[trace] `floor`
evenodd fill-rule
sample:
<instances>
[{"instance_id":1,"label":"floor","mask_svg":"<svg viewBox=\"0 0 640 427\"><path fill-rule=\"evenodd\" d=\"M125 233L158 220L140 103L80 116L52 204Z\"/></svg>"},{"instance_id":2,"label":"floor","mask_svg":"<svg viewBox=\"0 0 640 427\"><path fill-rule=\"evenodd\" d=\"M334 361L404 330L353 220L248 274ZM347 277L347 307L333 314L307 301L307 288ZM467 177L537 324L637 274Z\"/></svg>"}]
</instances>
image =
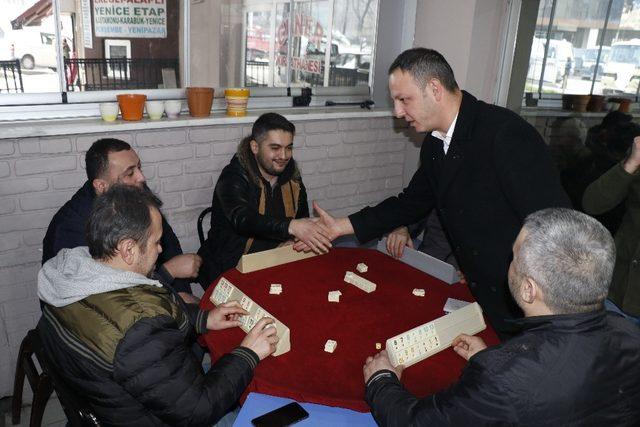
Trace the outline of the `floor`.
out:
<instances>
[{"instance_id":1,"label":"floor","mask_svg":"<svg viewBox=\"0 0 640 427\"><path fill-rule=\"evenodd\" d=\"M67 420L61 405L54 393L48 402L43 417L42 426L55 427L65 427L67 423ZM9 427L13 425L11 421L11 398L4 398L0 404L0 414L3 414L0 418L0 427ZM30 413L31 407L29 404L25 404L22 409L21 416L21 422L15 426L29 426Z\"/></svg>"}]
</instances>

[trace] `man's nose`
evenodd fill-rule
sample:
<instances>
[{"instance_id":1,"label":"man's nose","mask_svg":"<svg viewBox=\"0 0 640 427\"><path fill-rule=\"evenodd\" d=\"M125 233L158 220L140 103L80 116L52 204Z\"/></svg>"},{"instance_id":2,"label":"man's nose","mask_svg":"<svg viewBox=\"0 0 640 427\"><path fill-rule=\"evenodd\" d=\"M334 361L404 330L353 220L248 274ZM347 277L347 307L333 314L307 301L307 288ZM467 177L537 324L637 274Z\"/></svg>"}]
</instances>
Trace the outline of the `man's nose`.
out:
<instances>
[{"instance_id":1,"label":"man's nose","mask_svg":"<svg viewBox=\"0 0 640 427\"><path fill-rule=\"evenodd\" d=\"M401 104L397 101L395 101L394 104L394 116L398 118L403 118L405 114L404 110L402 108Z\"/></svg>"},{"instance_id":2,"label":"man's nose","mask_svg":"<svg viewBox=\"0 0 640 427\"><path fill-rule=\"evenodd\" d=\"M143 170L137 169L136 176L136 182L142 183L146 181L146 179L142 171Z\"/></svg>"}]
</instances>

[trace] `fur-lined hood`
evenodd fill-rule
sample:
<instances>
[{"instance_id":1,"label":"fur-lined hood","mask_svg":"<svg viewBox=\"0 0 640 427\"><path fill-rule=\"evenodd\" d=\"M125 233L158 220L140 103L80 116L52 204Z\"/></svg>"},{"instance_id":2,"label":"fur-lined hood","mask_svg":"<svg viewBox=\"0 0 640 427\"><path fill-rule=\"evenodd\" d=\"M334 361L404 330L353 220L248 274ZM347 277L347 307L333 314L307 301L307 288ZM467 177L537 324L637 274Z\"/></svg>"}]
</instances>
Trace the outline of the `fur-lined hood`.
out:
<instances>
[{"instance_id":1,"label":"fur-lined hood","mask_svg":"<svg viewBox=\"0 0 640 427\"><path fill-rule=\"evenodd\" d=\"M259 186L260 184L260 176L257 163L250 146L251 137L249 136L243 139L238 146L236 157L241 166L246 172L252 182ZM301 181L301 176L297 164L293 158L291 158L284 171L278 178L278 182L281 183L291 180L296 181Z\"/></svg>"}]
</instances>

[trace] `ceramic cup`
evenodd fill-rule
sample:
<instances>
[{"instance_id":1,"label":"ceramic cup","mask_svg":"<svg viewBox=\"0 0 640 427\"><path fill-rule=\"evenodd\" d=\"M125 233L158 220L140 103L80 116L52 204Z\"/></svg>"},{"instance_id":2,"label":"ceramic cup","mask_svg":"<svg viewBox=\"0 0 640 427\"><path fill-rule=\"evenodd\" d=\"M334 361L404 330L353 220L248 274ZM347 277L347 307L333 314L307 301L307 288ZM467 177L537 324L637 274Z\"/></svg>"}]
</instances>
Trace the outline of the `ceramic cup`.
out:
<instances>
[{"instance_id":1,"label":"ceramic cup","mask_svg":"<svg viewBox=\"0 0 640 427\"><path fill-rule=\"evenodd\" d=\"M231 116L245 116L247 113L247 106L250 93L249 89L245 88L232 88L228 89L225 89L225 97L227 105L226 115Z\"/></svg>"},{"instance_id":2,"label":"ceramic cup","mask_svg":"<svg viewBox=\"0 0 640 427\"><path fill-rule=\"evenodd\" d=\"M148 115L151 120L160 120L164 112L164 101L146 101L145 105L146 109Z\"/></svg>"},{"instance_id":3,"label":"ceramic cup","mask_svg":"<svg viewBox=\"0 0 640 427\"><path fill-rule=\"evenodd\" d=\"M164 101L164 108L168 118L177 118L179 115L181 111L182 107L182 101L178 100L166 100L168 101Z\"/></svg>"},{"instance_id":4,"label":"ceramic cup","mask_svg":"<svg viewBox=\"0 0 640 427\"><path fill-rule=\"evenodd\" d=\"M118 103L100 103L99 106L101 116L104 121L108 122L112 122L116 120L119 111L119 107Z\"/></svg>"}]
</instances>

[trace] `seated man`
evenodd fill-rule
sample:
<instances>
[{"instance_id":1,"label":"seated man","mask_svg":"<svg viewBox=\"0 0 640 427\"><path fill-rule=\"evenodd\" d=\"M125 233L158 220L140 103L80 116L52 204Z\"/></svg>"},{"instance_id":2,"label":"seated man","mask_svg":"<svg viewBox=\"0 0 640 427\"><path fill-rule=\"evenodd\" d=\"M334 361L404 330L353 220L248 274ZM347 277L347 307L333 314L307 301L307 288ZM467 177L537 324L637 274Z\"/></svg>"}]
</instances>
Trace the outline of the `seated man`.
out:
<instances>
[{"instance_id":1,"label":"seated man","mask_svg":"<svg viewBox=\"0 0 640 427\"><path fill-rule=\"evenodd\" d=\"M623 215L619 228L615 234L616 246L616 262L608 300L604 303L608 309L622 313L632 321L640 325L640 269L638 265L640 254L640 196L640 126L630 122L618 126L616 133L617 144L626 154L621 161L617 163L601 176L589 185L584 193L583 206L586 212L593 215L601 215L610 211L622 208Z\"/></svg>"},{"instance_id":2,"label":"seated man","mask_svg":"<svg viewBox=\"0 0 640 427\"><path fill-rule=\"evenodd\" d=\"M186 344L194 333L239 326L238 316L247 314L237 302L226 303L209 312L190 312L196 306L184 303L173 292L152 276L157 257L161 251L162 221L157 200L148 192L131 186L115 185L98 197L88 218L87 237L88 246L62 250L43 266L38 276L38 294L43 303L43 314L37 328L45 348L61 377L74 389L84 394L102 425L169 425L174 426L211 425L227 414L251 380L257 363L274 352L278 340L274 327L265 327L274 321L266 318L260 320L236 349L220 358L206 374Z\"/></svg>"},{"instance_id":3,"label":"seated man","mask_svg":"<svg viewBox=\"0 0 640 427\"><path fill-rule=\"evenodd\" d=\"M367 359L364 368L367 401L377 422L383 426L432 425L605 425L626 426L637 425L640 412L640 329L620 316L604 311L603 304L609 286L615 258L614 242L609 232L593 218L576 211L560 208L553 208L535 212L527 217L513 247L513 260L509 269L509 288L515 300L524 312L525 318L517 320L523 330L520 334L500 345L488 348L479 337L462 335L453 340L454 351L469 361L459 381L447 389L432 396L418 399L405 390L400 382L402 367L393 368L385 351Z\"/></svg>"},{"instance_id":4,"label":"seated man","mask_svg":"<svg viewBox=\"0 0 640 427\"><path fill-rule=\"evenodd\" d=\"M146 179L142 172L140 161L136 153L129 144L121 140L108 138L97 140L86 153L86 171L88 180L60 210L53 217L43 241L43 264L58 253L63 248L73 248L79 246L87 246L85 235L85 226L95 197L105 192L114 184L119 183L149 190L146 186ZM183 254L177 237L162 215L163 234L161 240L163 252L158 259L158 273L163 274L165 278L186 300L192 301L190 283L187 279L196 277L201 263L200 257L195 254Z\"/></svg>"},{"instance_id":5,"label":"seated man","mask_svg":"<svg viewBox=\"0 0 640 427\"><path fill-rule=\"evenodd\" d=\"M296 164L292 157L295 126L283 116L275 113L267 113L260 116L253 125L251 135L242 140L235 155L221 173L214 191L212 203L211 226L206 240L198 252L204 261L198 280L205 290L222 272L236 265L242 255L272 249L287 243L294 238L306 243L315 252L327 251L331 245L324 228L310 220L306 191Z\"/></svg>"}]
</instances>

